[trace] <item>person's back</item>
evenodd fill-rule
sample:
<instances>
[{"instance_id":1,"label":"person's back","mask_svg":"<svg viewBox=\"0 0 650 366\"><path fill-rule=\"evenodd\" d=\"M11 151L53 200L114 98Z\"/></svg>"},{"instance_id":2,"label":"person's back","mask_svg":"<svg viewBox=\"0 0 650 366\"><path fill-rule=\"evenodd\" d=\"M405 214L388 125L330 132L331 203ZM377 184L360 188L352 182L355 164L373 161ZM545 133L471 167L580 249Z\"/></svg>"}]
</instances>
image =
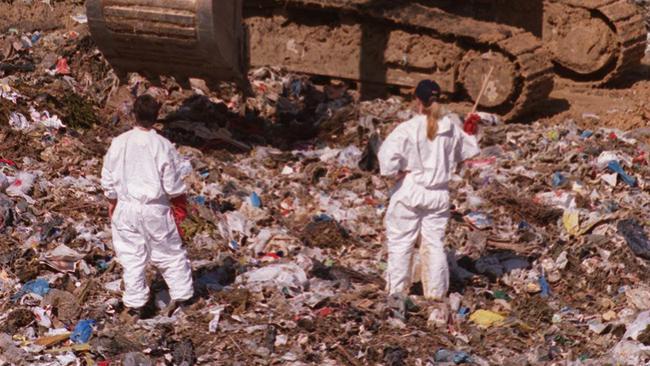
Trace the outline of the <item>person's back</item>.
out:
<instances>
[{"instance_id":1,"label":"person's back","mask_svg":"<svg viewBox=\"0 0 650 366\"><path fill-rule=\"evenodd\" d=\"M179 163L176 151L171 143L152 129L147 131L135 128L114 139L105 160L106 167L110 167L112 172L116 172L113 182L117 195L117 199L121 201L136 201L142 203L156 203L167 204L169 197L174 197L183 194L185 189L177 168Z\"/></svg>"},{"instance_id":2,"label":"person's back","mask_svg":"<svg viewBox=\"0 0 650 366\"><path fill-rule=\"evenodd\" d=\"M437 122L438 126L434 140L428 137L427 130L428 121L426 114L419 114L410 120L403 123L394 130L389 139L400 142L401 155L404 160L402 170L410 172L409 177L419 186L429 189L446 189L456 166L461 162L478 153L478 147L474 138L467 139L460 126L460 120L457 115L449 113L441 117ZM397 146L389 140L382 151L383 155L390 154L391 146ZM383 171L388 171L389 167L384 166ZM389 159L380 159L381 162Z\"/></svg>"},{"instance_id":3,"label":"person's back","mask_svg":"<svg viewBox=\"0 0 650 366\"><path fill-rule=\"evenodd\" d=\"M390 201L385 218L388 254L387 289L391 295L407 295L410 287L411 264L416 241L421 237L422 277L423 291L426 298L440 299L446 294L449 284L449 275L443 240L446 226L450 215L449 182L457 164L479 153L478 143L475 138L466 134L459 126L460 122L455 115L445 114L438 102L440 88L434 81L426 80L419 83L415 93L419 115L399 125L388 137L381 147L378 156L382 176L397 178L398 183Z\"/></svg>"},{"instance_id":4,"label":"person's back","mask_svg":"<svg viewBox=\"0 0 650 366\"><path fill-rule=\"evenodd\" d=\"M122 265L124 286L123 302L127 308L139 310L149 301L149 289L145 277L147 263L152 262L161 272L170 290L171 304L172 309L179 302L190 299L193 295L193 288L190 265L169 203L184 201L185 186L178 168L179 156L173 145L151 128L157 119L159 105L150 95L137 98L134 108L136 119L136 127L114 139L105 157L102 172L102 186L110 202L109 213L111 220L113 243L118 262Z\"/></svg>"}]
</instances>

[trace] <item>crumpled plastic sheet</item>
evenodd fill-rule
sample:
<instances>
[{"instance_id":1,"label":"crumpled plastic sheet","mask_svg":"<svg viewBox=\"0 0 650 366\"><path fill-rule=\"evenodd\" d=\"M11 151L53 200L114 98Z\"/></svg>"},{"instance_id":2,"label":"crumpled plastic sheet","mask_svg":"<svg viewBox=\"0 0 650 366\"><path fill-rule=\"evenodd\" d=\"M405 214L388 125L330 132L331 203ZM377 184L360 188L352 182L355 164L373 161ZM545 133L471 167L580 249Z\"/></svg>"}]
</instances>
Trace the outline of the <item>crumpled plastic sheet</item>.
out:
<instances>
[{"instance_id":1,"label":"crumpled plastic sheet","mask_svg":"<svg viewBox=\"0 0 650 366\"><path fill-rule=\"evenodd\" d=\"M633 219L621 220L617 225L618 233L624 237L628 245L634 254L645 259L650 260L650 243L647 234L637 220Z\"/></svg>"},{"instance_id":2,"label":"crumpled plastic sheet","mask_svg":"<svg viewBox=\"0 0 650 366\"><path fill-rule=\"evenodd\" d=\"M15 301L19 300L22 296L31 293L33 293L42 297L46 295L50 290L48 281L42 278L39 278L28 282L24 284L20 290L15 294L11 296L11 300L15 302Z\"/></svg>"},{"instance_id":3,"label":"crumpled plastic sheet","mask_svg":"<svg viewBox=\"0 0 650 366\"><path fill-rule=\"evenodd\" d=\"M281 289L295 289L301 291L307 288L309 283L305 271L295 263L275 263L249 272L247 272L238 277L236 283L246 283L250 285L261 284L272 284Z\"/></svg>"}]
</instances>

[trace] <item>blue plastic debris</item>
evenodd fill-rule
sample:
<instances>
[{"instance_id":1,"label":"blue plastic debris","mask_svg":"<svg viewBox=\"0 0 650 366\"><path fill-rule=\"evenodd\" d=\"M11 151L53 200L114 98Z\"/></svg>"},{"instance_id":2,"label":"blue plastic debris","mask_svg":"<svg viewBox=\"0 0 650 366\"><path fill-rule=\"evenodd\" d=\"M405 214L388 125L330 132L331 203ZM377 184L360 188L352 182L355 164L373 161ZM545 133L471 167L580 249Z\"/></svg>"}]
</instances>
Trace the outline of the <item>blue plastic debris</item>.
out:
<instances>
[{"instance_id":1,"label":"blue plastic debris","mask_svg":"<svg viewBox=\"0 0 650 366\"><path fill-rule=\"evenodd\" d=\"M552 183L553 187L560 187L566 184L567 183L567 179L563 176L561 172L555 172L552 176Z\"/></svg>"},{"instance_id":2,"label":"blue plastic debris","mask_svg":"<svg viewBox=\"0 0 650 366\"><path fill-rule=\"evenodd\" d=\"M462 318L466 318L470 313L470 308L466 307L460 307L458 311L458 315Z\"/></svg>"},{"instance_id":3,"label":"blue plastic debris","mask_svg":"<svg viewBox=\"0 0 650 366\"><path fill-rule=\"evenodd\" d=\"M96 268L101 271L104 271L109 268L108 267L110 263L110 259L106 260L104 259L100 259L96 261Z\"/></svg>"},{"instance_id":4,"label":"blue plastic debris","mask_svg":"<svg viewBox=\"0 0 650 366\"><path fill-rule=\"evenodd\" d=\"M23 286L18 292L11 297L11 300L15 302L23 296L27 294L32 293L36 294L42 297L46 295L50 290L48 281L39 277L38 279L33 280L26 283Z\"/></svg>"},{"instance_id":5,"label":"blue plastic debris","mask_svg":"<svg viewBox=\"0 0 650 366\"><path fill-rule=\"evenodd\" d=\"M41 38L41 36L42 36L40 32L36 32L34 33L33 33L30 40L32 44L36 44Z\"/></svg>"},{"instance_id":6,"label":"blue plastic debris","mask_svg":"<svg viewBox=\"0 0 650 366\"><path fill-rule=\"evenodd\" d=\"M542 298L546 298L550 296L551 292L550 290L550 286L546 279L544 275L542 275L539 279L539 283L541 290L541 296Z\"/></svg>"},{"instance_id":7,"label":"blue plastic debris","mask_svg":"<svg viewBox=\"0 0 650 366\"><path fill-rule=\"evenodd\" d=\"M301 80L293 80L290 85L290 91L291 95L298 97L302 92L303 88L303 84Z\"/></svg>"},{"instance_id":8,"label":"blue plastic debris","mask_svg":"<svg viewBox=\"0 0 650 366\"><path fill-rule=\"evenodd\" d=\"M229 243L229 245L230 249L235 250L239 250L240 248L240 247L239 243L235 240L231 240Z\"/></svg>"},{"instance_id":9,"label":"blue plastic debris","mask_svg":"<svg viewBox=\"0 0 650 366\"><path fill-rule=\"evenodd\" d=\"M261 199L256 192L253 192L250 196L250 202L252 206L257 208L261 208L262 204Z\"/></svg>"},{"instance_id":10,"label":"blue plastic debris","mask_svg":"<svg viewBox=\"0 0 650 366\"><path fill-rule=\"evenodd\" d=\"M492 227L493 223L491 219L485 213L479 212L471 212L465 216L466 220L475 227L480 230L488 229L488 228Z\"/></svg>"},{"instance_id":11,"label":"blue plastic debris","mask_svg":"<svg viewBox=\"0 0 650 366\"><path fill-rule=\"evenodd\" d=\"M442 348L437 350L434 356L434 362L452 362L455 364L468 364L473 362L471 355L465 352L461 351L452 351Z\"/></svg>"},{"instance_id":12,"label":"blue plastic debris","mask_svg":"<svg viewBox=\"0 0 650 366\"><path fill-rule=\"evenodd\" d=\"M632 187L635 187L637 183L636 178L630 176L626 174L626 173L618 161L612 160L607 165L609 170L613 172L618 174L625 183Z\"/></svg>"},{"instance_id":13,"label":"blue plastic debris","mask_svg":"<svg viewBox=\"0 0 650 366\"><path fill-rule=\"evenodd\" d=\"M70 337L73 342L77 344L82 344L87 343L90 339L93 333L93 328L97 321L89 319L85 319L79 321L75 327Z\"/></svg>"},{"instance_id":14,"label":"blue plastic debris","mask_svg":"<svg viewBox=\"0 0 650 366\"><path fill-rule=\"evenodd\" d=\"M326 222L333 221L333 218L330 216L326 214L319 214L321 215L314 216L313 219L314 222Z\"/></svg>"},{"instance_id":15,"label":"blue plastic debris","mask_svg":"<svg viewBox=\"0 0 650 366\"><path fill-rule=\"evenodd\" d=\"M202 206L206 204L206 197L204 196L197 196L193 198L194 202Z\"/></svg>"},{"instance_id":16,"label":"blue plastic debris","mask_svg":"<svg viewBox=\"0 0 650 366\"><path fill-rule=\"evenodd\" d=\"M586 131L583 131L580 137L583 139L586 139L592 136L593 135L593 131L588 130L584 130Z\"/></svg>"},{"instance_id":17,"label":"blue plastic debris","mask_svg":"<svg viewBox=\"0 0 650 366\"><path fill-rule=\"evenodd\" d=\"M529 230L531 228L529 223L528 223L525 221L521 221L518 225L518 230L521 231Z\"/></svg>"},{"instance_id":18,"label":"blue plastic debris","mask_svg":"<svg viewBox=\"0 0 650 366\"><path fill-rule=\"evenodd\" d=\"M202 178L206 179L208 178L210 174L210 170L208 168L204 168L200 170L199 169L198 173Z\"/></svg>"}]
</instances>

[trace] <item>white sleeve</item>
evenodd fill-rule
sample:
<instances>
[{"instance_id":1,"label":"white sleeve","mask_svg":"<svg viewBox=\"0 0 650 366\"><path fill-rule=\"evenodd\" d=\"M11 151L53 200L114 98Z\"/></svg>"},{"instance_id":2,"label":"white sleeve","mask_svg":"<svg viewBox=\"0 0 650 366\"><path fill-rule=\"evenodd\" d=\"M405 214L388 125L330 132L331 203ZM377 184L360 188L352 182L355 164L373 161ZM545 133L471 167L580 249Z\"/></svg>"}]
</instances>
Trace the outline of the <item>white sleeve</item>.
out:
<instances>
[{"instance_id":1,"label":"white sleeve","mask_svg":"<svg viewBox=\"0 0 650 366\"><path fill-rule=\"evenodd\" d=\"M117 199L117 193L116 191L114 175L112 163L114 151L114 147L113 143L112 143L104 157L103 165L101 172L101 185L103 190L106 197L110 199Z\"/></svg>"},{"instance_id":2,"label":"white sleeve","mask_svg":"<svg viewBox=\"0 0 650 366\"><path fill-rule=\"evenodd\" d=\"M399 172L405 170L407 162L405 156L407 144L407 137L401 132L400 128L395 129L381 145L378 155L381 175L390 177L395 175Z\"/></svg>"},{"instance_id":3,"label":"white sleeve","mask_svg":"<svg viewBox=\"0 0 650 366\"><path fill-rule=\"evenodd\" d=\"M474 136L469 135L459 128L456 128L456 137L455 152L454 156L456 164L474 157L480 154L480 149L477 138Z\"/></svg>"},{"instance_id":4,"label":"white sleeve","mask_svg":"<svg viewBox=\"0 0 650 366\"><path fill-rule=\"evenodd\" d=\"M171 198L179 196L185 193L186 187L182 178L180 170L180 156L174 146L170 143L167 147L165 158L163 162L161 175L163 188L166 194Z\"/></svg>"}]
</instances>

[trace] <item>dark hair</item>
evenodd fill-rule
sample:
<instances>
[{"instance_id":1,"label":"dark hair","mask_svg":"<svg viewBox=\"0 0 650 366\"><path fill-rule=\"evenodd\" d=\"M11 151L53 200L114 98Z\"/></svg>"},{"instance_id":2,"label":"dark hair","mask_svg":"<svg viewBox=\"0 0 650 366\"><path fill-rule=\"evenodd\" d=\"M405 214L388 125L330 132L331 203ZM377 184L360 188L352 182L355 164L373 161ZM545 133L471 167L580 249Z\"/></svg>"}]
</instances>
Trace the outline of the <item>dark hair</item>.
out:
<instances>
[{"instance_id":1,"label":"dark hair","mask_svg":"<svg viewBox=\"0 0 650 366\"><path fill-rule=\"evenodd\" d=\"M137 124L145 127L149 127L156 123L158 116L159 111L161 106L155 99L155 98L150 95L145 94L137 98L134 104L133 109L135 116Z\"/></svg>"},{"instance_id":2,"label":"dark hair","mask_svg":"<svg viewBox=\"0 0 650 366\"><path fill-rule=\"evenodd\" d=\"M441 90L439 85L435 81L429 80L422 80L417 86L415 92L415 96L423 104L427 117L427 136L429 140L433 141L437 134L438 130L438 121L442 115L442 108L437 103L434 107L434 102L437 102L440 96Z\"/></svg>"},{"instance_id":3,"label":"dark hair","mask_svg":"<svg viewBox=\"0 0 650 366\"><path fill-rule=\"evenodd\" d=\"M420 100L425 107L432 106L433 102L437 101L440 96L441 90L439 85L435 81L431 80L423 80L418 83L415 92L416 97Z\"/></svg>"}]
</instances>

